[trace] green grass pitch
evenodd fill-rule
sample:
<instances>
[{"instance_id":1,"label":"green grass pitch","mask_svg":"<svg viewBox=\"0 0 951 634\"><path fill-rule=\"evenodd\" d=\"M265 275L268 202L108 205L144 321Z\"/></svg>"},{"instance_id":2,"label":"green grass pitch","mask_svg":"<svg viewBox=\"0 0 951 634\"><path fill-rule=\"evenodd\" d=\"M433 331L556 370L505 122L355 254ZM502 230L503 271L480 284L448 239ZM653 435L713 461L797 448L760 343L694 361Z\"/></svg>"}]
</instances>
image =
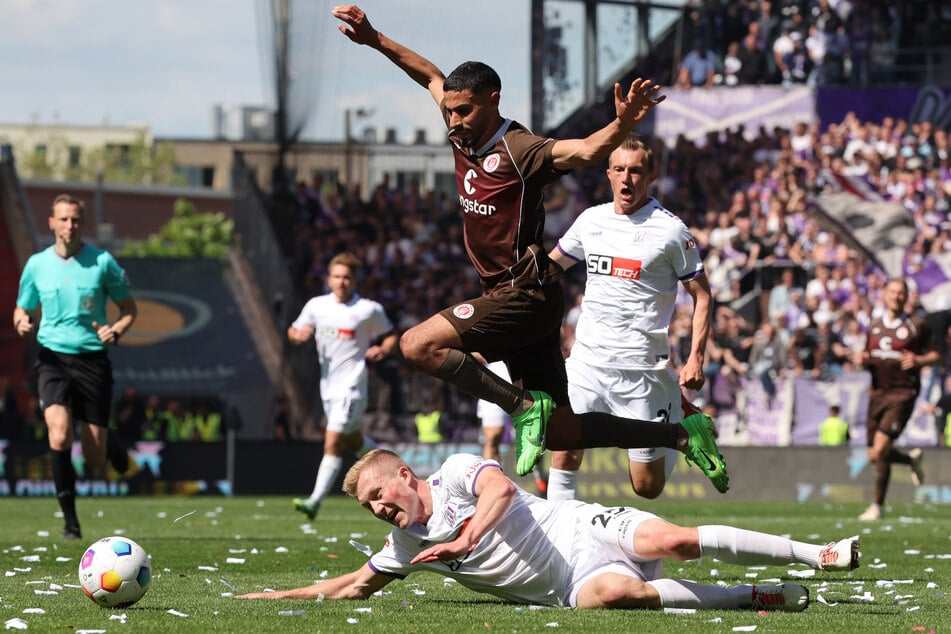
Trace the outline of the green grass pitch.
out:
<instances>
[{"instance_id":1,"label":"green grass pitch","mask_svg":"<svg viewBox=\"0 0 951 634\"><path fill-rule=\"evenodd\" d=\"M250 497L82 498L77 502L85 538L76 543L59 540L62 525L54 498L0 498L0 613L3 624L27 624L28 631L187 632L524 632L528 631L605 632L657 631L728 632L755 626L755 632L951 632L951 506L893 505L884 521L864 525L855 519L864 504L840 504L643 502L640 506L681 524L726 524L787 535L799 540L822 542L858 534L862 541L862 566L853 572L820 573L810 578L796 578L800 566L753 568L726 565L706 558L698 562L668 562L665 575L712 583L769 583L769 578L802 583L810 588L812 603L807 611L797 614L715 611L675 614L652 611L573 610L510 605L445 582L443 576L421 573L393 583L368 601L237 601L226 594L295 587L357 568L367 557L350 544L351 539L377 549L389 528L346 497L328 499L311 529L286 498ZM92 541L119 532L139 542L153 557L153 582L141 602L123 610L104 610L87 599L77 584L78 559Z\"/></svg>"}]
</instances>

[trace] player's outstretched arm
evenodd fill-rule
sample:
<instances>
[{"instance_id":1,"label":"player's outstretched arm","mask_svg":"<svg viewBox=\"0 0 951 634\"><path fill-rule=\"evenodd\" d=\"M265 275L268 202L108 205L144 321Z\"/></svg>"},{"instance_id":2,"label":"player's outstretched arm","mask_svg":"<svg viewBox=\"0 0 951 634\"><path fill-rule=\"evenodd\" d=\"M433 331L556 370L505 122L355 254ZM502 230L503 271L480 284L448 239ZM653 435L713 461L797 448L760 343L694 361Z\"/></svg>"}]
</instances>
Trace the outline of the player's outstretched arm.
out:
<instances>
[{"instance_id":1,"label":"player's outstretched arm","mask_svg":"<svg viewBox=\"0 0 951 634\"><path fill-rule=\"evenodd\" d=\"M369 46L381 52L411 78L430 92L437 104L441 107L443 99L443 83L446 77L437 66L417 53L382 34L372 26L364 11L355 5L341 5L333 8L332 15L345 23L337 26L339 30L352 41L358 44Z\"/></svg>"},{"instance_id":2,"label":"player's outstretched arm","mask_svg":"<svg viewBox=\"0 0 951 634\"><path fill-rule=\"evenodd\" d=\"M664 100L666 96L656 96L661 88L648 79L637 78L633 81L630 88L626 93L622 91L621 85L616 83L614 87L616 111L616 118L603 128L582 139L558 140L553 144L552 153L555 167L564 170L593 164L605 159L620 143L630 135L638 124L645 118L652 108Z\"/></svg>"},{"instance_id":3,"label":"player's outstretched arm","mask_svg":"<svg viewBox=\"0 0 951 634\"><path fill-rule=\"evenodd\" d=\"M387 585L393 579L389 576L377 573L368 564L364 564L360 569L336 578L325 580L312 585L294 589L274 592L260 592L237 595L236 599L317 599L321 594L326 599L366 599Z\"/></svg>"}]
</instances>

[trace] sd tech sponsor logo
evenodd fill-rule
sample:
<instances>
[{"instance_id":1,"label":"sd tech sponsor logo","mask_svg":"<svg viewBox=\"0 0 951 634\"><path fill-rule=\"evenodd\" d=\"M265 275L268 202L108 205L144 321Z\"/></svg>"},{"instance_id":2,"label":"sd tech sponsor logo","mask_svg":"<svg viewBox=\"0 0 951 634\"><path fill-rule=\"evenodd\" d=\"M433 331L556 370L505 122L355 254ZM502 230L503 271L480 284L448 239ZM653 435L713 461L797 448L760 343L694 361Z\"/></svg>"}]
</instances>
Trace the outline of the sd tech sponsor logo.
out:
<instances>
[{"instance_id":1,"label":"sd tech sponsor logo","mask_svg":"<svg viewBox=\"0 0 951 634\"><path fill-rule=\"evenodd\" d=\"M642 261L638 260L595 254L591 254L586 258L587 270L589 274L605 275L620 278L634 280L639 280L641 272Z\"/></svg>"}]
</instances>

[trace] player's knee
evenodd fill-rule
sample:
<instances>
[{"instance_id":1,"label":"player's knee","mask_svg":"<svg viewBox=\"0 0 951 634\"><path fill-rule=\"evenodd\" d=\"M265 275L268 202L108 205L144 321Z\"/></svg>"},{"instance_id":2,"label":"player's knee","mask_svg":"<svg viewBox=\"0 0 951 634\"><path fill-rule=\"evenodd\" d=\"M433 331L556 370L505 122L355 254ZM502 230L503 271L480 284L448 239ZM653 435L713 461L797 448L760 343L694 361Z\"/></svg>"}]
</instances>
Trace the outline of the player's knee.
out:
<instances>
[{"instance_id":1,"label":"player's knee","mask_svg":"<svg viewBox=\"0 0 951 634\"><path fill-rule=\"evenodd\" d=\"M622 583L603 583L598 585L596 592L597 599L604 608L613 609L626 609L642 607L651 607L650 599L651 595L645 583L639 580L631 578Z\"/></svg>"},{"instance_id":2,"label":"player's knee","mask_svg":"<svg viewBox=\"0 0 951 634\"><path fill-rule=\"evenodd\" d=\"M405 359L411 362L421 357L422 343L422 339L415 330L411 328L402 334L399 341L400 349Z\"/></svg>"}]
</instances>

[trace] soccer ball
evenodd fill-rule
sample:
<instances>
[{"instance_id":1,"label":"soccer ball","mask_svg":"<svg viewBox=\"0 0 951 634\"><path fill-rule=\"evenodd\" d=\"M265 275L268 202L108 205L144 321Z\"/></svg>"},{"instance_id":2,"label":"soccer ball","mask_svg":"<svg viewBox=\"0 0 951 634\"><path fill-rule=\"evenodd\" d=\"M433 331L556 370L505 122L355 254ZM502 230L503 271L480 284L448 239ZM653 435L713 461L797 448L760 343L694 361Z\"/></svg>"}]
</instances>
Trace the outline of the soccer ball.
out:
<instances>
[{"instance_id":1,"label":"soccer ball","mask_svg":"<svg viewBox=\"0 0 951 634\"><path fill-rule=\"evenodd\" d=\"M86 595L102 607L115 608L125 608L137 602L145 593L151 581L151 564L148 554L137 542L124 537L112 536L98 540L87 549L81 558L78 571L80 583Z\"/></svg>"}]
</instances>

